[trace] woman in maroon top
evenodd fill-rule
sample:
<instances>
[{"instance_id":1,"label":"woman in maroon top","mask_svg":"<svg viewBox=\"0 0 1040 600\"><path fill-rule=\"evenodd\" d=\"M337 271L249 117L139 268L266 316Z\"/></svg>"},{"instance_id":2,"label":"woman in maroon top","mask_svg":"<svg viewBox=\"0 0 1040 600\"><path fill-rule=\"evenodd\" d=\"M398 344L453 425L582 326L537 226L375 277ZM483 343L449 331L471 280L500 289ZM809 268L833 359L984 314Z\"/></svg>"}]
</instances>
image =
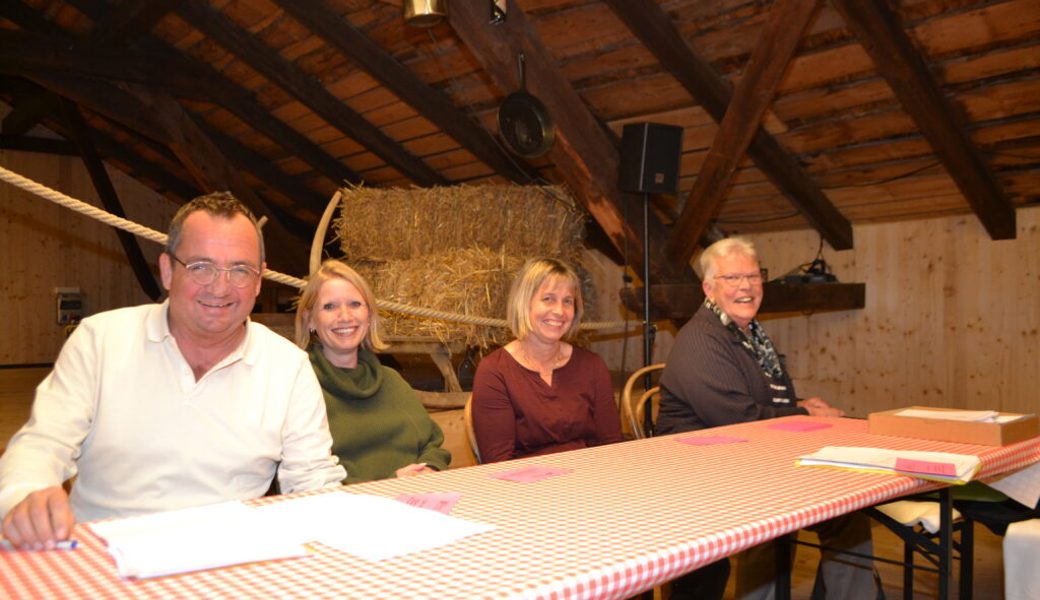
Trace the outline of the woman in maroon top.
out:
<instances>
[{"instance_id":1,"label":"woman in maroon top","mask_svg":"<svg viewBox=\"0 0 1040 600\"><path fill-rule=\"evenodd\" d=\"M621 441L620 423L609 373L603 360L596 354L568 343L578 329L583 309L579 277L571 267L555 259L542 258L529 260L514 279L507 306L508 320L515 339L482 359L475 375L472 402L473 425L482 461L493 462L526 456L545 454Z\"/></svg>"}]
</instances>

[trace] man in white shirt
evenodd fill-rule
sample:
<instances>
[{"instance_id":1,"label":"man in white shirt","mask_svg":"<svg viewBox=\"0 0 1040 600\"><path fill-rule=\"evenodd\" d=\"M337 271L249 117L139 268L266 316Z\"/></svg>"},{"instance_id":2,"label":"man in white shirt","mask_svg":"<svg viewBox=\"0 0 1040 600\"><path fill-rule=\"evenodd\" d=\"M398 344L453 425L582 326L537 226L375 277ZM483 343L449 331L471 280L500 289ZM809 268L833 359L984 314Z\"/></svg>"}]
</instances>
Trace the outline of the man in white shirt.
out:
<instances>
[{"instance_id":1,"label":"man in white shirt","mask_svg":"<svg viewBox=\"0 0 1040 600\"><path fill-rule=\"evenodd\" d=\"M107 311L85 319L64 346L51 374L38 386L30 421L14 436L0 462L0 510L4 537L21 548L48 549L69 536L76 521L144 513L263 496L276 475L283 493L338 485L347 474L330 452L331 442L322 393L305 353L264 326L249 321L265 267L263 242L255 218L227 192L200 196L180 209L171 224L167 246L159 261L161 279L170 297L163 303ZM76 476L70 496L61 485Z\"/></svg>"}]
</instances>

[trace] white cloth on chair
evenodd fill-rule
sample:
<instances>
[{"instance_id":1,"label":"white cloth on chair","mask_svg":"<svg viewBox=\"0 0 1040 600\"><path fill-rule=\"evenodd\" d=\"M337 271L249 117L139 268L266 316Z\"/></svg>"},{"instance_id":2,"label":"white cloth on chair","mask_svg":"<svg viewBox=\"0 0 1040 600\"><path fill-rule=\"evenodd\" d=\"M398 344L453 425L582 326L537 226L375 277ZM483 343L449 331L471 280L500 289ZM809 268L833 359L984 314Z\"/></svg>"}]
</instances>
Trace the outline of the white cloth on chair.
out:
<instances>
[{"instance_id":1,"label":"white cloth on chair","mask_svg":"<svg viewBox=\"0 0 1040 600\"><path fill-rule=\"evenodd\" d=\"M1040 563L1040 519L1033 519L1010 524L1003 539L1003 548L1005 595L1005 600L1040 600L1040 569L1037 568Z\"/></svg>"},{"instance_id":2,"label":"white cloth on chair","mask_svg":"<svg viewBox=\"0 0 1040 600\"><path fill-rule=\"evenodd\" d=\"M884 504L876 507L879 511L902 524L911 527L920 523L924 529L932 534L938 533L940 525L940 512L939 503L934 501L919 501L903 500ZM960 513L955 508L952 512L954 522L960 518Z\"/></svg>"}]
</instances>

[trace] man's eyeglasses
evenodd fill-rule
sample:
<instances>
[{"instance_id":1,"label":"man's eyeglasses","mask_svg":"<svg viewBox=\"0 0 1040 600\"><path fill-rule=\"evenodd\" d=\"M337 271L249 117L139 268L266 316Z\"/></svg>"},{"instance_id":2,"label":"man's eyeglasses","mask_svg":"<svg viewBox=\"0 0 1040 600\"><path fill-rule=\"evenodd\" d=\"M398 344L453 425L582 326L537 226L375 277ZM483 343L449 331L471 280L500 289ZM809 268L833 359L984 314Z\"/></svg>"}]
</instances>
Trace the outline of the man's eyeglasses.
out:
<instances>
[{"instance_id":1,"label":"man's eyeglasses","mask_svg":"<svg viewBox=\"0 0 1040 600\"><path fill-rule=\"evenodd\" d=\"M186 269L189 277L194 283L204 286L212 284L221 272L227 273L229 283L236 288L244 288L254 283L260 272L248 266L240 265L228 268L221 268L208 261L199 261L188 264L171 254L172 258Z\"/></svg>"},{"instance_id":2,"label":"man's eyeglasses","mask_svg":"<svg viewBox=\"0 0 1040 600\"><path fill-rule=\"evenodd\" d=\"M739 286L742 280L746 279L749 285L758 285L762 283L763 277L761 272L757 272L753 273L717 275L714 278L721 281L726 286L730 288L735 288Z\"/></svg>"}]
</instances>

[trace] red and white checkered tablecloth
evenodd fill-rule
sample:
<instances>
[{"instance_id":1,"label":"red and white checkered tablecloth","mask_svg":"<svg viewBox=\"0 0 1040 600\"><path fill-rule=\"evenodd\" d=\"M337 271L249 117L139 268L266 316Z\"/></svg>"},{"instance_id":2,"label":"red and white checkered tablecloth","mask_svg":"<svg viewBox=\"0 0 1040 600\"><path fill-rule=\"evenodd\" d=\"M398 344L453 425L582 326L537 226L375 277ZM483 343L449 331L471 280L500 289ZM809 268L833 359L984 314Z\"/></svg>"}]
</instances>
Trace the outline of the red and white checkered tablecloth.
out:
<instances>
[{"instance_id":1,"label":"red and white checkered tablecloth","mask_svg":"<svg viewBox=\"0 0 1040 600\"><path fill-rule=\"evenodd\" d=\"M768 428L779 421L764 421L497 464L458 469L435 474L348 486L344 491L395 497L404 493L461 492L452 516L496 525L497 529L430 550L372 563L320 545L309 557L237 566L145 580L121 580L101 541L82 525L74 532L81 546L75 551L0 552L0 597L16 599L268 599L487 598L608 599L629 597L702 565L764 541L856 509L937 486L909 477L794 466L795 457L832 445L937 451L979 455L983 463L980 479L1040 461L1040 437L1003 448L870 435L865 420L790 417L829 423L834 427L801 433ZM491 475L526 464L564 467L572 471L532 484L493 479ZM679 443L675 438L691 435L741 437L748 442L701 446ZM343 519L363 519L365 515L343 515Z\"/></svg>"}]
</instances>

